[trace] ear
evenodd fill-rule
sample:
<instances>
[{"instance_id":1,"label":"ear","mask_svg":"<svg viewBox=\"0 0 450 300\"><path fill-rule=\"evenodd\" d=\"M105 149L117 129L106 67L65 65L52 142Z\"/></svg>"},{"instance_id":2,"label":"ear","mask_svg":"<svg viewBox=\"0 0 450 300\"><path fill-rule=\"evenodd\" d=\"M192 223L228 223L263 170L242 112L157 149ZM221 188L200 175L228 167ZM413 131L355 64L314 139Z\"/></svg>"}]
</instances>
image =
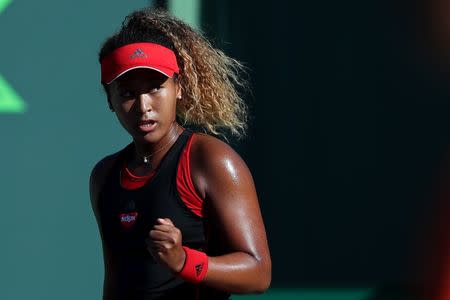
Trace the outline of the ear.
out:
<instances>
[{"instance_id":1,"label":"ear","mask_svg":"<svg viewBox=\"0 0 450 300\"><path fill-rule=\"evenodd\" d=\"M177 77L175 81L176 94L176 98L177 100L181 100L182 98L182 91L179 79L179 77Z\"/></svg>"}]
</instances>

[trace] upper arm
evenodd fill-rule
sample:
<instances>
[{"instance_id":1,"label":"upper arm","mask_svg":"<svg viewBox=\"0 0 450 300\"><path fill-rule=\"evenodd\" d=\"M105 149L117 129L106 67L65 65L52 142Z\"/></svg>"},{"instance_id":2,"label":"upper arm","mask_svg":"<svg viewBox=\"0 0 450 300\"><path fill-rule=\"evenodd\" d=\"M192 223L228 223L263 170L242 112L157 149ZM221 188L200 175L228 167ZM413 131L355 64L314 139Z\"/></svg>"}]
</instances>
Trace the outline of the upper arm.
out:
<instances>
[{"instance_id":1,"label":"upper arm","mask_svg":"<svg viewBox=\"0 0 450 300\"><path fill-rule=\"evenodd\" d=\"M192 163L191 172L195 184L207 203L209 211L213 216L212 220L218 223L216 227L223 229L222 233L231 249L248 253L259 260L270 262L270 258L264 225L252 176L246 164L238 154L226 144L214 138L199 134L192 148Z\"/></svg>"}]
</instances>

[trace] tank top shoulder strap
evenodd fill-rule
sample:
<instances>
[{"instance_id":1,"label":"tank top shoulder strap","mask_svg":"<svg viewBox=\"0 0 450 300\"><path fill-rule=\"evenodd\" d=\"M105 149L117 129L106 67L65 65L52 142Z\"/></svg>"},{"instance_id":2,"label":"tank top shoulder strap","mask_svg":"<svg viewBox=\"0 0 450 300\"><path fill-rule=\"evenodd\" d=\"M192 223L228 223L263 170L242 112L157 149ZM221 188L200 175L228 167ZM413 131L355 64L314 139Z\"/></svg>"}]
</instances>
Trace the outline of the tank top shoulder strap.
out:
<instances>
[{"instance_id":1,"label":"tank top shoulder strap","mask_svg":"<svg viewBox=\"0 0 450 300\"><path fill-rule=\"evenodd\" d=\"M190 137L193 133L190 129L185 129L180 135L177 139L177 140L172 146L167 153L161 162L158 168L159 169L161 170L165 168L169 165L177 164L182 151L184 148Z\"/></svg>"}]
</instances>

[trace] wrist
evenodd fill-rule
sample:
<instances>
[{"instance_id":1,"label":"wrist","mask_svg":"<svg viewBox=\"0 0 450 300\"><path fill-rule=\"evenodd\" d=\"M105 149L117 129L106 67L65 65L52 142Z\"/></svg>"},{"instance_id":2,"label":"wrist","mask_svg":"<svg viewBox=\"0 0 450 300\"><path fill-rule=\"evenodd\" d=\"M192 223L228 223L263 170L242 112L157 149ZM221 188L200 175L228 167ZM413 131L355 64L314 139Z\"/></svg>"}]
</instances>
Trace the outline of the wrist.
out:
<instances>
[{"instance_id":1,"label":"wrist","mask_svg":"<svg viewBox=\"0 0 450 300\"><path fill-rule=\"evenodd\" d=\"M183 246L183 249L185 253L185 258L184 263L181 269L177 274L180 277L186 281L193 283L199 283L203 280L206 275L208 267L208 259L207 255L203 252L196 250Z\"/></svg>"},{"instance_id":2,"label":"wrist","mask_svg":"<svg viewBox=\"0 0 450 300\"><path fill-rule=\"evenodd\" d=\"M186 262L186 257L187 257L186 252L183 247L181 250L180 258L176 268L175 267L174 273L180 273L184 267Z\"/></svg>"}]
</instances>

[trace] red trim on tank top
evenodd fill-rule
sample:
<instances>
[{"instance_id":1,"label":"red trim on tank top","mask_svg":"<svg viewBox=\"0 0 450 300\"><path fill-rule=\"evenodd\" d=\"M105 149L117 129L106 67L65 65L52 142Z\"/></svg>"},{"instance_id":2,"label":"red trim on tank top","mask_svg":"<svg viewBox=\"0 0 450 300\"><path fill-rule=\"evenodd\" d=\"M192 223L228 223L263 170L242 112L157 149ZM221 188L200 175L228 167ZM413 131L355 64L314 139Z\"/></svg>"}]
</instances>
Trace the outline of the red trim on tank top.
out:
<instances>
[{"instance_id":1,"label":"red trim on tank top","mask_svg":"<svg viewBox=\"0 0 450 300\"><path fill-rule=\"evenodd\" d=\"M156 171L155 170L144 176L138 176L131 173L131 172L126 165L126 163L124 163L122 168L121 171L121 184L123 188L130 190L137 189L143 186L153 178L156 173Z\"/></svg>"},{"instance_id":2,"label":"red trim on tank top","mask_svg":"<svg viewBox=\"0 0 450 300\"><path fill-rule=\"evenodd\" d=\"M177 174L177 189L181 199L182 199L185 204L192 212L198 216L203 217L203 200L198 194L195 188L191 177L190 164L190 152L192 144L195 134L192 134L187 143L181 155L178 167Z\"/></svg>"},{"instance_id":3,"label":"red trim on tank top","mask_svg":"<svg viewBox=\"0 0 450 300\"><path fill-rule=\"evenodd\" d=\"M198 216L203 217L203 201L196 190L191 177L190 166L190 151L193 139L195 134L192 134L182 152L177 169L177 179L176 177L177 190L181 199L192 212ZM130 190L141 188L155 176L156 172L154 169L150 174L143 176L137 176L132 173L124 163L121 173L121 184L123 188Z\"/></svg>"}]
</instances>

